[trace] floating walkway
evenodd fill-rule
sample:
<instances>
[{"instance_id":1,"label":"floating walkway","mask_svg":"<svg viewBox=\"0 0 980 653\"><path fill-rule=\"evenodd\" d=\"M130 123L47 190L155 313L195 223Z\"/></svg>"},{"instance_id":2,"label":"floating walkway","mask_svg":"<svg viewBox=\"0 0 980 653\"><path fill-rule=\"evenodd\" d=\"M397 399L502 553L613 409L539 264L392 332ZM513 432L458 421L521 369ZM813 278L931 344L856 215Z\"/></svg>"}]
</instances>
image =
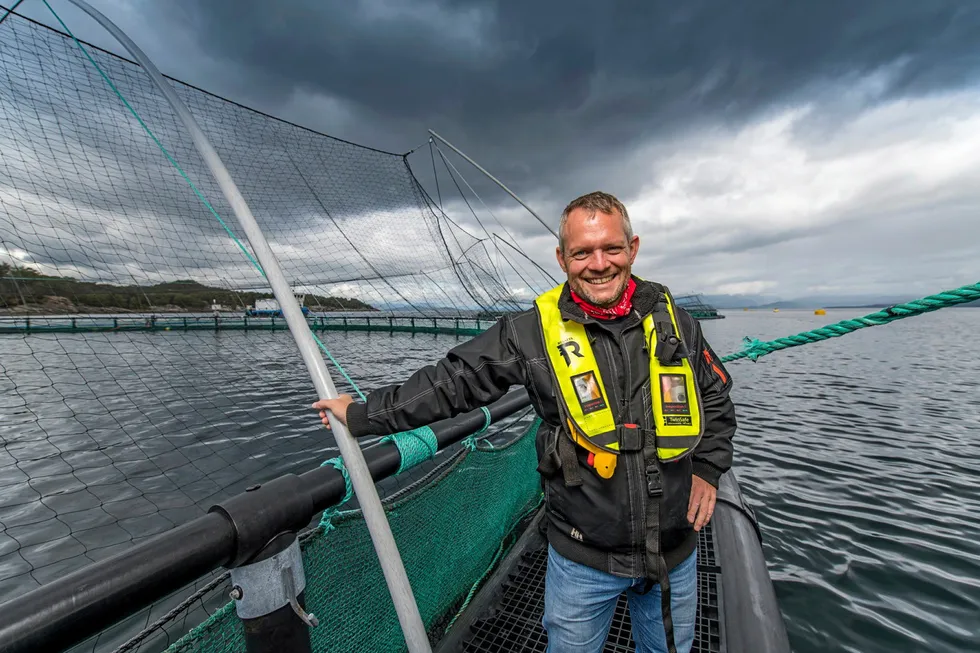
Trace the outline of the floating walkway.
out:
<instances>
[{"instance_id":1,"label":"floating walkway","mask_svg":"<svg viewBox=\"0 0 980 653\"><path fill-rule=\"evenodd\" d=\"M789 639L766 563L755 513L743 498L734 470L721 477L715 516L699 533L697 566L698 604L692 653L790 653ZM548 552L543 514L540 510L534 520L436 648L433 653L545 653L548 641L542 624ZM602 653L631 653L635 651L627 599L624 593L619 599Z\"/></svg>"},{"instance_id":2,"label":"floating walkway","mask_svg":"<svg viewBox=\"0 0 980 653\"><path fill-rule=\"evenodd\" d=\"M285 317L207 316L195 314L187 316L180 315L152 316L44 316L6 317L0 318L0 334L69 333L176 331L270 331L289 330ZM460 335L469 336L480 334L494 322L490 319L446 317L400 317L379 315L375 317L329 316L307 316L307 323L312 331L362 331Z\"/></svg>"},{"instance_id":3,"label":"floating walkway","mask_svg":"<svg viewBox=\"0 0 980 653\"><path fill-rule=\"evenodd\" d=\"M112 315L10 316L0 317L0 334L129 332L164 331L271 331L288 330L287 322L283 316L212 315L193 314L134 315ZM348 331L393 332L474 336L489 328L496 320L491 317L474 318L446 317L357 316L319 315L311 314L306 318L311 331ZM716 319L725 317L714 312L687 308L695 319Z\"/></svg>"}]
</instances>

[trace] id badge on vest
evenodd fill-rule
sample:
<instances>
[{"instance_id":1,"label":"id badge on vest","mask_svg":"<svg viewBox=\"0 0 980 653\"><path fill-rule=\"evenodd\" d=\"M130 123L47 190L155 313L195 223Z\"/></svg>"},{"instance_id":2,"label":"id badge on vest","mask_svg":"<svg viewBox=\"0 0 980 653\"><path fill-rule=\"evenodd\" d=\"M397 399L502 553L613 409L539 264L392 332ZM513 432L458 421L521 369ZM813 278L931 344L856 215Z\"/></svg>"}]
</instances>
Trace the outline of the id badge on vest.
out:
<instances>
[{"instance_id":1,"label":"id badge on vest","mask_svg":"<svg viewBox=\"0 0 980 653\"><path fill-rule=\"evenodd\" d=\"M687 380L683 374L663 374L659 374L661 396L662 400L664 424L672 426L689 426L693 424L690 402L687 391Z\"/></svg>"},{"instance_id":2,"label":"id badge on vest","mask_svg":"<svg viewBox=\"0 0 980 653\"><path fill-rule=\"evenodd\" d=\"M606 409L607 405L595 373L591 370L578 374L570 377L581 407L582 413L585 415Z\"/></svg>"}]
</instances>

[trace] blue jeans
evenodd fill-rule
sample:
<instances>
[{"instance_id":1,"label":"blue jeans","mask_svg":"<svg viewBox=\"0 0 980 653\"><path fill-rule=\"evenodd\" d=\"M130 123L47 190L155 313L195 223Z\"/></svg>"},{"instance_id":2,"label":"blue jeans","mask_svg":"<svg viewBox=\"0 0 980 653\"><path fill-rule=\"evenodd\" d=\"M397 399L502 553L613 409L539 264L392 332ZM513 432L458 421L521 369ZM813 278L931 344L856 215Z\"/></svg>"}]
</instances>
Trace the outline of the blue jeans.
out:
<instances>
[{"instance_id":1,"label":"blue jeans","mask_svg":"<svg viewBox=\"0 0 980 653\"><path fill-rule=\"evenodd\" d=\"M548 653L600 653L608 636L618 597L626 590L634 638L637 653L666 653L666 638L663 626L660 588L658 583L645 595L636 594L633 589L642 589L646 580L619 577L573 562L561 556L549 545L545 590L545 610L543 624L548 636ZM697 549L689 557L670 572L671 614L673 622L675 645L678 653L689 653L693 644L697 606Z\"/></svg>"}]
</instances>

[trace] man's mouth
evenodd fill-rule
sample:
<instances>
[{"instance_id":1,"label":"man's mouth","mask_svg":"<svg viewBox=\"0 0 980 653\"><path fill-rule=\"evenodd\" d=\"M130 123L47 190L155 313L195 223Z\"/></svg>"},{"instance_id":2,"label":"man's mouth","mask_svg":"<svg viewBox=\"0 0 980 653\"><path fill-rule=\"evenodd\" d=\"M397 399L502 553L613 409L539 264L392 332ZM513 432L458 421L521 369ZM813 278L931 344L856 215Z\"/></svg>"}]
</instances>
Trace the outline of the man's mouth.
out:
<instances>
[{"instance_id":1,"label":"man's mouth","mask_svg":"<svg viewBox=\"0 0 980 653\"><path fill-rule=\"evenodd\" d=\"M609 282L613 280L616 275L610 275L602 277L585 279L586 282L593 285L601 285Z\"/></svg>"}]
</instances>

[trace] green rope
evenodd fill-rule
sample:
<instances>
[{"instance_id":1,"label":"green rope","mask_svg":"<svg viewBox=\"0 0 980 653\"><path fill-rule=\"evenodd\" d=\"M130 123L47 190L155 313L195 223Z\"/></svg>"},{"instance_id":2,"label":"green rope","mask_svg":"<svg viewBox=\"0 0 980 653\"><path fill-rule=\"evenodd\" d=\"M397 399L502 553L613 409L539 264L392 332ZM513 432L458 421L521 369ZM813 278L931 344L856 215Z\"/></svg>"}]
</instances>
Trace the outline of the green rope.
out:
<instances>
[{"instance_id":1,"label":"green rope","mask_svg":"<svg viewBox=\"0 0 980 653\"><path fill-rule=\"evenodd\" d=\"M378 443L393 442L399 451L401 459L399 467L395 473L397 475L435 456L438 451L438 439L430 427L425 426L385 436ZM340 471L344 476L346 491L345 497L332 508L324 511L319 524L329 531L332 527L331 519L337 514L337 507L349 501L353 495L353 491L348 472L341 458L337 457L322 462L321 466L332 466ZM491 416L487 407L481 407L485 420L484 426L463 441L472 450L476 449L475 438L489 430L491 422Z\"/></svg>"},{"instance_id":2,"label":"green rope","mask_svg":"<svg viewBox=\"0 0 980 653\"><path fill-rule=\"evenodd\" d=\"M315 341L321 349L328 357L338 370L359 396L362 401L366 401L366 397L362 391L348 374L341 364L336 360L332 354L317 336L315 333L311 333Z\"/></svg>"},{"instance_id":3,"label":"green rope","mask_svg":"<svg viewBox=\"0 0 980 653\"><path fill-rule=\"evenodd\" d=\"M267 276L259 263L246 248L229 227L210 203L147 125L81 43L50 5L47 0L42 0L65 31L71 38L113 91L135 118L161 151L189 185L200 200L218 221L239 248L266 280ZM356 384L317 336L313 334L314 340L360 397L364 401L365 396ZM12 8L5 14L4 19L14 9Z\"/></svg>"},{"instance_id":4,"label":"green rope","mask_svg":"<svg viewBox=\"0 0 980 653\"><path fill-rule=\"evenodd\" d=\"M438 452L438 440L430 427L424 426L415 429L390 435L383 438L379 442L393 442L399 451L401 458L401 462L396 474L399 474L433 457Z\"/></svg>"},{"instance_id":5,"label":"green rope","mask_svg":"<svg viewBox=\"0 0 980 653\"><path fill-rule=\"evenodd\" d=\"M331 466L340 471L344 479L345 485L345 495L341 501L324 511L321 517L319 526L323 528L325 533L333 529L332 519L338 512L338 508L349 501L353 496L354 492L349 474L341 457L336 457L322 462L320 467Z\"/></svg>"},{"instance_id":6,"label":"green rope","mask_svg":"<svg viewBox=\"0 0 980 653\"><path fill-rule=\"evenodd\" d=\"M484 413L485 421L483 427L463 440L462 444L467 447L471 451L475 451L477 448L477 444L476 439L487 431L491 424L491 416L489 410L485 407L480 407L481 411ZM488 443L491 449L493 448L491 443Z\"/></svg>"},{"instance_id":7,"label":"green rope","mask_svg":"<svg viewBox=\"0 0 980 653\"><path fill-rule=\"evenodd\" d=\"M762 341L747 337L743 339L743 350L722 357L722 363L749 357L753 361L772 352L845 335L862 328L883 325L894 321L969 302L980 299L980 282L904 303L897 304L866 316L844 320L824 327L769 341Z\"/></svg>"}]
</instances>

